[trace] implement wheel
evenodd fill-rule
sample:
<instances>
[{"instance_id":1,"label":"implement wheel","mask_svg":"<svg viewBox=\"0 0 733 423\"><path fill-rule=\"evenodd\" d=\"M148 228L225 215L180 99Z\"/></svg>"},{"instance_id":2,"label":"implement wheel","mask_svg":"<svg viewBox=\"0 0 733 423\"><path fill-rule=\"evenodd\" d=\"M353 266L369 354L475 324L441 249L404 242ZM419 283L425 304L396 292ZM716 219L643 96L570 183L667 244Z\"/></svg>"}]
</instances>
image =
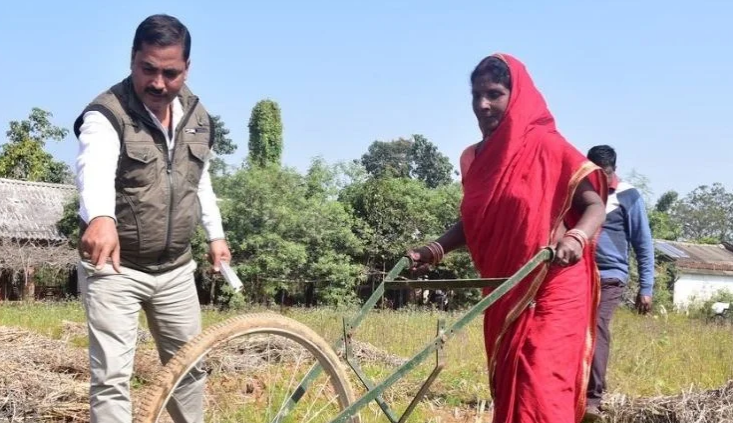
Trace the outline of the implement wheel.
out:
<instances>
[{"instance_id":1,"label":"implement wheel","mask_svg":"<svg viewBox=\"0 0 733 423\"><path fill-rule=\"evenodd\" d=\"M240 421L249 423L294 422L328 423L354 401L353 392L339 359L328 343L311 329L295 320L277 314L263 313L237 316L208 328L179 350L155 377L151 386L141 393L141 403L135 415L134 423L155 423L161 418L174 390L196 364L202 362L208 373L205 390L204 413L206 422ZM314 364L320 364L322 371L305 392L297 392L298 401L289 407L283 405L295 391L303 377ZM349 423L359 423L359 416L353 416Z\"/></svg>"}]
</instances>

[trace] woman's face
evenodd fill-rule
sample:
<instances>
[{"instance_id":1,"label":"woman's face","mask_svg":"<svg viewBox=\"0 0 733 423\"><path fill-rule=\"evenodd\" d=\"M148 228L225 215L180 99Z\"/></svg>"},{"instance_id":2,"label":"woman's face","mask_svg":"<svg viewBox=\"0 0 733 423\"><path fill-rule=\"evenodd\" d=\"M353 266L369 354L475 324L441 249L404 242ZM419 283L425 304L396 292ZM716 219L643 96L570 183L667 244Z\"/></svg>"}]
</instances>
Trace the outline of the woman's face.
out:
<instances>
[{"instance_id":1,"label":"woman's face","mask_svg":"<svg viewBox=\"0 0 733 423\"><path fill-rule=\"evenodd\" d=\"M473 109L484 137L488 137L499 125L505 113L510 97L510 90L503 85L492 81L489 76L481 76L472 84L472 101Z\"/></svg>"}]
</instances>

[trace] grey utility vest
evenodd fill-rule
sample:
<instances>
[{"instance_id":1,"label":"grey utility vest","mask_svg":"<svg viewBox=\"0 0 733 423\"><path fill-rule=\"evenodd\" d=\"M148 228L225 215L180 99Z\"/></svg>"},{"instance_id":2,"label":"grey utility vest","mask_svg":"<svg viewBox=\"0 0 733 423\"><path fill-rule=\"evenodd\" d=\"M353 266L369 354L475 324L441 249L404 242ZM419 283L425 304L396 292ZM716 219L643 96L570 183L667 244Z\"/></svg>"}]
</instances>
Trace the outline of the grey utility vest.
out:
<instances>
[{"instance_id":1,"label":"grey utility vest","mask_svg":"<svg viewBox=\"0 0 733 423\"><path fill-rule=\"evenodd\" d=\"M185 85L179 94L184 116L175 131L175 146L170 160L165 136L154 122L133 90L132 80L128 77L94 99L77 118L74 127L75 135L79 136L84 114L89 111L100 111L114 126L120 138L120 151L115 182L117 227L121 250L121 265L135 269L153 273L168 271L186 263L192 259L190 243L201 214L197 192L206 156L213 145L214 133L211 118L198 99ZM86 225L81 221L80 234L84 232Z\"/></svg>"}]
</instances>

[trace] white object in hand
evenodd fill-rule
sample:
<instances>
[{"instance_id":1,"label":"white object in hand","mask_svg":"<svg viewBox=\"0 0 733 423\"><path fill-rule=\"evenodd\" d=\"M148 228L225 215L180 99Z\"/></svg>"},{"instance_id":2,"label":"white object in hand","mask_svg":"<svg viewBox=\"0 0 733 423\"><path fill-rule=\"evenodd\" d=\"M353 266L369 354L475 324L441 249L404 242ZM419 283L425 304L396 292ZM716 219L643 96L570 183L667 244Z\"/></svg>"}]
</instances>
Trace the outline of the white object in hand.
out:
<instances>
[{"instance_id":1,"label":"white object in hand","mask_svg":"<svg viewBox=\"0 0 733 423\"><path fill-rule=\"evenodd\" d=\"M220 264L220 271L223 277L236 292L240 292L242 290L243 284L237 276L233 269L231 268L227 262L222 261Z\"/></svg>"}]
</instances>

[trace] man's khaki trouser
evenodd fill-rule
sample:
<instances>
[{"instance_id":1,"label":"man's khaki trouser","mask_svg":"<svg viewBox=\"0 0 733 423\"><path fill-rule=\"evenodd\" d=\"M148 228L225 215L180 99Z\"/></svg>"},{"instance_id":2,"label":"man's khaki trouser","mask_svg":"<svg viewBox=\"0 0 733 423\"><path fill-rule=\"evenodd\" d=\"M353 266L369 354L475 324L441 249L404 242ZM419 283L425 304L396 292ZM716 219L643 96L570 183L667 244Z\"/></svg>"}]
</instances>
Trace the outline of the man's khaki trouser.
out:
<instances>
[{"instance_id":1,"label":"man's khaki trouser","mask_svg":"<svg viewBox=\"0 0 733 423\"><path fill-rule=\"evenodd\" d=\"M90 404L91 422L131 422L130 379L132 374L137 337L139 310L144 309L149 327L157 346L160 359L164 364L182 346L201 331L201 312L194 281L195 261L163 274L149 274L123 267L118 275L109 264L97 272L91 263L83 261L79 263L79 282L88 323L90 368L91 373ZM173 396L168 403L167 410L177 423L203 422L203 391L206 373L198 365L178 386Z\"/></svg>"}]
</instances>

